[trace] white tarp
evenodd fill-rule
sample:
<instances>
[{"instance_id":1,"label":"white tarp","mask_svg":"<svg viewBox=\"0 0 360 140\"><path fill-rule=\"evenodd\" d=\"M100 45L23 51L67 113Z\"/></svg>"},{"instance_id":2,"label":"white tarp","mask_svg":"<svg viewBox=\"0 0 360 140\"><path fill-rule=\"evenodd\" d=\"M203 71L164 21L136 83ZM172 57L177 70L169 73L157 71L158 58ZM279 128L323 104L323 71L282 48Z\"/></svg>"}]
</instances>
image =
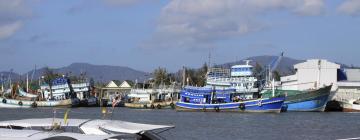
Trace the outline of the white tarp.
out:
<instances>
[{"instance_id":1,"label":"white tarp","mask_svg":"<svg viewBox=\"0 0 360 140\"><path fill-rule=\"evenodd\" d=\"M0 122L0 126L8 126L31 127L52 127L54 122L62 126L75 126L80 127L80 128L85 134L106 135L108 134L100 129L103 129L119 133L124 133L133 134L138 133L144 131L149 131L159 129L169 128L173 128L175 126L161 125L157 125L145 124L135 123L117 120L101 120L95 119L97 120L81 119L68 119L68 124L64 124L63 119L58 118L52 119L54 118L42 118L38 119L26 119L20 120L2 121Z\"/></svg>"},{"instance_id":2,"label":"white tarp","mask_svg":"<svg viewBox=\"0 0 360 140\"><path fill-rule=\"evenodd\" d=\"M101 126L100 127L106 130L107 130L115 132L126 133L135 134L144 131L154 130L159 129L169 128L173 128L175 126L162 125L158 125L144 124L136 123L121 121L107 121L109 122L105 123Z\"/></svg>"}]
</instances>

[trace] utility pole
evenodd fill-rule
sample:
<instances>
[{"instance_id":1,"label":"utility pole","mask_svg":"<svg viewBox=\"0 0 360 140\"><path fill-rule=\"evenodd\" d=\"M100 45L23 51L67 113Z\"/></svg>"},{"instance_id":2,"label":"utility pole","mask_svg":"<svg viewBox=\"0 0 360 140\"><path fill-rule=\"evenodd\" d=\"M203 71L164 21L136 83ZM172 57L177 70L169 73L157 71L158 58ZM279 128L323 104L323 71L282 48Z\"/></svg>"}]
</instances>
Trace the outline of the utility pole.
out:
<instances>
[{"instance_id":1,"label":"utility pole","mask_svg":"<svg viewBox=\"0 0 360 140\"><path fill-rule=\"evenodd\" d=\"M182 75L182 87L185 87L186 74L186 70L185 66L183 66Z\"/></svg>"},{"instance_id":2,"label":"utility pole","mask_svg":"<svg viewBox=\"0 0 360 140\"><path fill-rule=\"evenodd\" d=\"M27 72L26 77L26 92L29 92L29 77Z\"/></svg>"}]
</instances>

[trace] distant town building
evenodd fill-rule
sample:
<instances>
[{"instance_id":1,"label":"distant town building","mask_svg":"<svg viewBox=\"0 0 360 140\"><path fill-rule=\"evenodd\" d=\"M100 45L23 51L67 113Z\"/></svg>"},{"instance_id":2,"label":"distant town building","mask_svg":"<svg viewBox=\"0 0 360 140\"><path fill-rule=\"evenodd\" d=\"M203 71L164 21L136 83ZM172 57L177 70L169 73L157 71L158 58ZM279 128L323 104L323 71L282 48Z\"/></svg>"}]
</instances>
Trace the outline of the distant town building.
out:
<instances>
[{"instance_id":1,"label":"distant town building","mask_svg":"<svg viewBox=\"0 0 360 140\"><path fill-rule=\"evenodd\" d=\"M314 89L322 87L326 85L334 84L332 90L336 90L336 84L338 80L337 75L339 68L340 70L340 65L328 61L323 59L312 59L295 65L294 64L294 68L296 72L296 74L288 76L281 77L281 81L282 87L283 89L296 90L303 90Z\"/></svg>"},{"instance_id":2,"label":"distant town building","mask_svg":"<svg viewBox=\"0 0 360 140\"><path fill-rule=\"evenodd\" d=\"M125 97L130 91L134 85L134 84L132 81L128 80L122 81L122 82L118 80L113 80L109 82L105 87L101 88L100 94L100 98L102 101L103 102L107 102L111 103L111 100L115 98L116 97Z\"/></svg>"},{"instance_id":3,"label":"distant town building","mask_svg":"<svg viewBox=\"0 0 360 140\"><path fill-rule=\"evenodd\" d=\"M133 82L128 80L122 81L122 82L118 80L113 80L109 82L105 87L101 88L101 93L103 98L104 97L109 98L109 96L122 94L123 95L129 92L133 86Z\"/></svg>"}]
</instances>

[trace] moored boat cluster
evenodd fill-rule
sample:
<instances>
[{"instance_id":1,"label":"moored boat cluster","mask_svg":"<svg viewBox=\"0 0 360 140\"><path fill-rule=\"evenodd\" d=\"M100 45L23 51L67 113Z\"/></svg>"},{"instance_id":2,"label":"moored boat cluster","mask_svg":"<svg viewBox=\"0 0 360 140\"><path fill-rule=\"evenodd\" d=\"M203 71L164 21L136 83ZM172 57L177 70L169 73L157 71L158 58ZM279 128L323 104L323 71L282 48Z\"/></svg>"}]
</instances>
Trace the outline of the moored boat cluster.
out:
<instances>
[{"instance_id":1,"label":"moored boat cluster","mask_svg":"<svg viewBox=\"0 0 360 140\"><path fill-rule=\"evenodd\" d=\"M39 89L35 90L29 89L28 84L25 89L20 83L2 83L0 101L0 107L15 107L19 108L42 107L79 107L102 106L123 107L145 109L162 109L167 108L179 111L204 111L225 112L223 111L236 112L271 112L300 111L329 111L333 110L354 111L360 111L360 94L359 90L360 84L360 79L353 78L352 74L359 75L360 71L355 69L340 69L339 65L326 60L316 59L309 60L295 65L294 68L297 71L292 75L277 78L272 74L282 59L282 54L275 59L261 72L255 73L249 59L245 64L238 65L234 65L227 69L225 68L214 67L207 70L205 82L204 86L201 87L188 84L189 79L183 73L183 84L179 84L175 82L168 84L160 84L156 87L151 83L139 83L126 80L122 82L116 80L110 81L105 87L97 87L87 79L83 79L74 81L70 78L64 75L53 78L49 81L44 75L39 81ZM345 75L346 79L342 78L338 75Z\"/></svg>"}]
</instances>

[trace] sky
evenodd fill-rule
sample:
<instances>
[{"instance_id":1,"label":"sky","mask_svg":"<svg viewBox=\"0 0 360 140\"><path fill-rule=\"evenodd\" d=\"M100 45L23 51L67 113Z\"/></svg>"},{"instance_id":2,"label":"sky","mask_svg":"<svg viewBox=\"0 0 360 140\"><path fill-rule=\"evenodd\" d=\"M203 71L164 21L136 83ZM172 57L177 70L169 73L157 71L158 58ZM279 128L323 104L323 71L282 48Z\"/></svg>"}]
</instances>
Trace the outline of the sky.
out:
<instances>
[{"instance_id":1,"label":"sky","mask_svg":"<svg viewBox=\"0 0 360 140\"><path fill-rule=\"evenodd\" d=\"M82 62L100 65L126 66L143 71L150 72L159 67L163 67L171 71L176 71L183 66L192 67L199 67L208 61L209 53L211 53L211 62L217 64L226 63L253 56L266 55L277 55L283 51L285 56L297 59L306 59L319 58L351 65L360 66L360 0L65 0L61 1L41 0L0 0L0 71L8 71L12 69L16 72L23 73L33 69L36 64L38 68L46 66L57 68L63 67L75 62Z\"/></svg>"}]
</instances>

